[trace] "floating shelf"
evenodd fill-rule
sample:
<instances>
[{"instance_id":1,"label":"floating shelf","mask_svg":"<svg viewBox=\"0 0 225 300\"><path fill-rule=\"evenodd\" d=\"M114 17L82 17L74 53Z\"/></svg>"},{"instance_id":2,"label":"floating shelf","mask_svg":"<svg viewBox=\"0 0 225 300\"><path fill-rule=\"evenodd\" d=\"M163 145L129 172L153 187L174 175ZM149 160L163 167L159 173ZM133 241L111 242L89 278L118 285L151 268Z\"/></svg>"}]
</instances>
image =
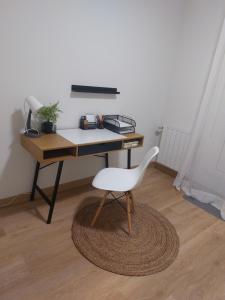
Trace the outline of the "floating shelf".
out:
<instances>
[{"instance_id":1,"label":"floating shelf","mask_svg":"<svg viewBox=\"0 0 225 300\"><path fill-rule=\"evenodd\" d=\"M76 85L72 85L71 88L72 92L92 93L109 94L119 94L121 93L117 91L117 88L101 87L92 86Z\"/></svg>"}]
</instances>

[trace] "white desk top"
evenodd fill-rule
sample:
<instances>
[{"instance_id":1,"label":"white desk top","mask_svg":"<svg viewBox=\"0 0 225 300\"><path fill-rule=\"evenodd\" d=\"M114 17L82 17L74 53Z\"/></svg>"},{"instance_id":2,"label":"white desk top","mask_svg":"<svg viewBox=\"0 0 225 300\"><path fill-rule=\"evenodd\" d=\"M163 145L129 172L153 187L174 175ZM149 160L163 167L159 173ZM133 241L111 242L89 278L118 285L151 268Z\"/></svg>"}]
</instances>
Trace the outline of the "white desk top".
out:
<instances>
[{"instance_id":1,"label":"white desk top","mask_svg":"<svg viewBox=\"0 0 225 300\"><path fill-rule=\"evenodd\" d=\"M65 129L63 130L57 130L57 134L61 135L63 137L76 145L89 144L101 142L117 140L125 139L127 138L126 136L115 133L107 129L92 129L88 130L76 129Z\"/></svg>"}]
</instances>

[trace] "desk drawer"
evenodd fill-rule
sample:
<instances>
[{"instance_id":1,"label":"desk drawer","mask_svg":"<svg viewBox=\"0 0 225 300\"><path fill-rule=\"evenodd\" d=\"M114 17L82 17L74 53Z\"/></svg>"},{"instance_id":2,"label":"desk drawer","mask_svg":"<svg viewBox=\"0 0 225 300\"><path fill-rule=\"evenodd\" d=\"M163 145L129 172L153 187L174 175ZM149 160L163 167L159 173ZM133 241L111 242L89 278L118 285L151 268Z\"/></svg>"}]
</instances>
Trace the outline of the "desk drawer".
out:
<instances>
[{"instance_id":1,"label":"desk drawer","mask_svg":"<svg viewBox=\"0 0 225 300\"><path fill-rule=\"evenodd\" d=\"M78 156L80 156L92 154L107 152L115 150L119 150L122 149L122 141L117 141L113 142L105 143L88 145L80 146L78 148Z\"/></svg>"}]
</instances>

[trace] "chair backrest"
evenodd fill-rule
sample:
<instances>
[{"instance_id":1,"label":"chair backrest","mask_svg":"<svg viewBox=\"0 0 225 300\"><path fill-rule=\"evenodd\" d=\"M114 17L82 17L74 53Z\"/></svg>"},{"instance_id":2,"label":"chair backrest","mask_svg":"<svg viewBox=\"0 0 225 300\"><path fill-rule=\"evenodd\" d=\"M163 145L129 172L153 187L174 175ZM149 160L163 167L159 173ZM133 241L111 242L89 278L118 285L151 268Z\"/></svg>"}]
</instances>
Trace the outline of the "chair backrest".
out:
<instances>
[{"instance_id":1,"label":"chair backrest","mask_svg":"<svg viewBox=\"0 0 225 300\"><path fill-rule=\"evenodd\" d=\"M134 169L133 169L137 178L137 182L135 186L137 186L142 180L145 172L148 166L153 159L159 152L159 148L156 146L155 146L148 151L144 157L144 158L140 164L139 165L139 166Z\"/></svg>"}]
</instances>

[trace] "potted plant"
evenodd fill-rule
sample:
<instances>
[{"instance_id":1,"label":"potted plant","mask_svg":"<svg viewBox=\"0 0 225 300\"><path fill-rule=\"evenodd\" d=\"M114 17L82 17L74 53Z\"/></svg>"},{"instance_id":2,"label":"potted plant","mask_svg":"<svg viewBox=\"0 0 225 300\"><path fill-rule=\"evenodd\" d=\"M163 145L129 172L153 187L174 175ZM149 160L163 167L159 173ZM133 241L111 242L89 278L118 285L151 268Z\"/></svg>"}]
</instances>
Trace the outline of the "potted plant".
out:
<instances>
[{"instance_id":1,"label":"potted plant","mask_svg":"<svg viewBox=\"0 0 225 300\"><path fill-rule=\"evenodd\" d=\"M42 125L41 126L42 132L49 134L50 133L55 133L56 131L56 124L59 117L59 113L61 113L62 112L59 107L59 102L57 102L48 106L44 106L38 111L38 115L42 121Z\"/></svg>"}]
</instances>

